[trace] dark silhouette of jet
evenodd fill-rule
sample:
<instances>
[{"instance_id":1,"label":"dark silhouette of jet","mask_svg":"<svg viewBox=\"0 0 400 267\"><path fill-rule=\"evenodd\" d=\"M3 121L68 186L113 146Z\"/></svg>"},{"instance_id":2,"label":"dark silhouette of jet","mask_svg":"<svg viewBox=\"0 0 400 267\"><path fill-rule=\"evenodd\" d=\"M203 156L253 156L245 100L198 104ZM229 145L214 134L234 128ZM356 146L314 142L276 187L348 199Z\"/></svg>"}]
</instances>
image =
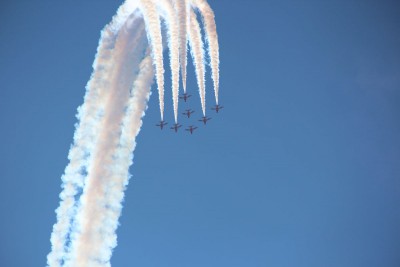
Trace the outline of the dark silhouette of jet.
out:
<instances>
[{"instance_id":1,"label":"dark silhouette of jet","mask_svg":"<svg viewBox=\"0 0 400 267\"><path fill-rule=\"evenodd\" d=\"M192 109L187 109L186 112L185 112L181 114L188 116L186 117L190 118L190 115L196 111L190 110Z\"/></svg>"},{"instance_id":2,"label":"dark silhouette of jet","mask_svg":"<svg viewBox=\"0 0 400 267\"><path fill-rule=\"evenodd\" d=\"M199 120L197 120L203 122L204 124L205 126L207 122L208 121L212 118L205 116L204 116Z\"/></svg>"},{"instance_id":3,"label":"dark silhouette of jet","mask_svg":"<svg viewBox=\"0 0 400 267\"><path fill-rule=\"evenodd\" d=\"M191 95L189 95L186 93L184 93L184 94L179 97L179 98L184 100L184 102L187 102L187 100L190 96L191 98Z\"/></svg>"},{"instance_id":4,"label":"dark silhouette of jet","mask_svg":"<svg viewBox=\"0 0 400 267\"><path fill-rule=\"evenodd\" d=\"M162 130L164 126L168 124L168 123L163 120L161 121L160 122L160 123L155 126L160 127L161 131Z\"/></svg>"},{"instance_id":5,"label":"dark silhouette of jet","mask_svg":"<svg viewBox=\"0 0 400 267\"><path fill-rule=\"evenodd\" d=\"M184 130L191 132L190 133L191 135L196 128L197 130L197 127L189 126L190 127Z\"/></svg>"},{"instance_id":6,"label":"dark silhouette of jet","mask_svg":"<svg viewBox=\"0 0 400 267\"><path fill-rule=\"evenodd\" d=\"M217 111L216 112L218 113L221 108L222 110L223 106L219 106L218 104L216 105L214 105L216 106L210 109Z\"/></svg>"},{"instance_id":7,"label":"dark silhouette of jet","mask_svg":"<svg viewBox=\"0 0 400 267\"><path fill-rule=\"evenodd\" d=\"M173 129L176 133L178 131L178 127L179 128L183 125L181 125L177 123L176 124L175 123L173 127L170 127L170 129Z\"/></svg>"}]
</instances>

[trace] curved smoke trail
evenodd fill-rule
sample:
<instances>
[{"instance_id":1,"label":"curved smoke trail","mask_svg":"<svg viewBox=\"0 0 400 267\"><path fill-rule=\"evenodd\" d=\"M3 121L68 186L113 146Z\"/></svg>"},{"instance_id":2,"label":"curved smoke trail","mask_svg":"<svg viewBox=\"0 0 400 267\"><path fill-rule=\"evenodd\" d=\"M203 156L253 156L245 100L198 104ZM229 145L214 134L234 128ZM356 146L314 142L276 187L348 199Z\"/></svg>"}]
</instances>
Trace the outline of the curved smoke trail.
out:
<instances>
[{"instance_id":1,"label":"curved smoke trail","mask_svg":"<svg viewBox=\"0 0 400 267\"><path fill-rule=\"evenodd\" d=\"M118 146L122 122L129 97L129 89L136 78L136 74L146 45L144 26L140 17L134 16L131 22L125 23L119 32L113 52L113 56L115 64L110 78L107 83L112 92L109 96L105 107L101 125L98 129L98 134L97 142L89 168L84 189L79 204L74 227L71 233L72 245L68 257L67 266L90 266L94 260L105 263L109 261L111 250L116 245L113 239L113 233L107 231L107 220L111 217L106 217L107 213L114 209L106 196L112 188L113 168L118 167L119 163L115 161L114 154Z\"/></svg>"},{"instance_id":2,"label":"curved smoke trail","mask_svg":"<svg viewBox=\"0 0 400 267\"><path fill-rule=\"evenodd\" d=\"M204 115L205 113L204 54L200 28L193 11L190 7L198 8L204 19L211 61L213 81L217 100L218 84L218 45L216 37L214 16L207 3L202 0L127 0L118 10L111 23L102 31L91 77L86 87L84 102L78 110L77 118L79 122L76 126L74 141L68 156L69 162L62 178L62 189L59 206L56 211L57 217L51 236L52 249L47 258L48 267L80 267L109 266L113 248L117 245L116 231L121 211L125 188L129 180L129 167L132 163L136 137L142 124L141 119L146 109L152 83L155 74L159 95L161 119L164 113L164 88L163 45L161 31L161 18L166 22L171 65L174 112L175 121L177 122L179 79L179 68L181 68L184 91L186 90L186 46L189 39ZM212 13L212 21L208 18Z\"/></svg>"},{"instance_id":3,"label":"curved smoke trail","mask_svg":"<svg viewBox=\"0 0 400 267\"><path fill-rule=\"evenodd\" d=\"M107 81L112 72L113 64L113 60L112 51L116 37L113 32L118 31L122 23L130 13L126 11L128 5L122 5L111 23L102 31L98 49L93 66L93 72L91 78L86 87L86 94L84 99L84 103L78 110L77 117L79 121L74 136L74 142L68 155L69 163L66 168L62 180L62 191L60 195L60 204L56 211L57 217L57 222L53 227L53 231L51 236L52 250L48 257L48 264L51 266L61 266L66 250L66 244L68 240L73 218L76 213L76 207L75 198L83 187L91 153L96 143L97 138L96 134L101 120L101 115L104 111L105 102L109 94L108 85Z\"/></svg>"}]
</instances>

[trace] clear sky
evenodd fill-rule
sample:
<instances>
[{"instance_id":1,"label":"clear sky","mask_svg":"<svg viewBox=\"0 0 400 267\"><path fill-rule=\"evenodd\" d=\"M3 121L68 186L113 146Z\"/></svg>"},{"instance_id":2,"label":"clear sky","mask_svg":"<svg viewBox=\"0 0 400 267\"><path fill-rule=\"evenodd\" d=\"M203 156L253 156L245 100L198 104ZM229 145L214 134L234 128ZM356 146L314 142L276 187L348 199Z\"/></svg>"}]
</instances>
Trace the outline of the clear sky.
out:
<instances>
[{"instance_id":1,"label":"clear sky","mask_svg":"<svg viewBox=\"0 0 400 267\"><path fill-rule=\"evenodd\" d=\"M135 160L118 231L118 245L112 259L113 266L236 267L338 267L399 267L400 260L400 4L396 1L316 1L209 0L216 14L221 56L221 77L220 102L226 107L218 115L207 113L213 118L206 127L201 127L191 136L184 132L161 131L154 126L159 119L158 98L154 89L135 153ZM0 2L0 137L3 142L0 149L1 169L0 204L0 266L44 266L50 247L50 234L56 219L54 211L59 204L60 178L67 163L67 154L73 137L76 108L83 102L84 88L89 77L101 29L108 23L122 1L16 1L6 0ZM200 115L200 105L192 65L188 72L188 91L193 94L187 105ZM210 72L207 68L207 106L214 104ZM166 120L172 123L172 100L169 90L166 95ZM166 72L166 88L170 88L170 78ZM180 122L187 125L188 121L181 115ZM181 111L187 106L181 103Z\"/></svg>"}]
</instances>

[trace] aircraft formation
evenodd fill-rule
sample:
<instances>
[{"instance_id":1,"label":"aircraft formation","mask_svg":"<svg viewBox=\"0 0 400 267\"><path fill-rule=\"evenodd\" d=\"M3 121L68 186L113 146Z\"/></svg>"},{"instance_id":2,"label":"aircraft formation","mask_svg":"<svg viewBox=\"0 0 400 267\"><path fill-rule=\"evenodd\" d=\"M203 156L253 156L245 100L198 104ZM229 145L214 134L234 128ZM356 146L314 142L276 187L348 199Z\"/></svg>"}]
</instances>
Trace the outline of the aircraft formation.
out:
<instances>
[{"instance_id":1,"label":"aircraft formation","mask_svg":"<svg viewBox=\"0 0 400 267\"><path fill-rule=\"evenodd\" d=\"M193 113L195 113L195 111L191 109L187 109L181 114L184 115L189 119L191 118ZM184 129L189 133L192 134L199 127L192 125L191 125ZM206 125L208 121L212 119L211 117L204 116L197 120L205 125ZM163 120L154 126L160 127L161 130L169 123ZM179 123L175 123L170 129L175 131L176 134L181 126L182 127ZM210 109L213 110L217 113L224 107L217 104L215 106ZM178 98L183 99L184 102L187 102L188 98L192 96L185 93Z\"/></svg>"}]
</instances>

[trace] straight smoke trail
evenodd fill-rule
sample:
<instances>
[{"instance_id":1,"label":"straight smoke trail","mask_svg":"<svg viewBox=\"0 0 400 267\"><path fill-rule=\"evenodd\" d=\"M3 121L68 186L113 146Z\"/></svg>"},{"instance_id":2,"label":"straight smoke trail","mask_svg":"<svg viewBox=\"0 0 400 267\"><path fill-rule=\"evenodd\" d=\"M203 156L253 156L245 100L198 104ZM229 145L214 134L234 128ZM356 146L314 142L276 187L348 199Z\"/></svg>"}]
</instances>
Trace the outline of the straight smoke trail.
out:
<instances>
[{"instance_id":1,"label":"straight smoke trail","mask_svg":"<svg viewBox=\"0 0 400 267\"><path fill-rule=\"evenodd\" d=\"M158 89L161 120L164 120L164 77L163 56L162 37L160 25L160 19L158 14L157 9L156 3L150 0L141 0L140 3L140 8L143 14L146 24L146 28L150 46L151 46L152 56L155 67L156 73L156 80Z\"/></svg>"},{"instance_id":2,"label":"straight smoke trail","mask_svg":"<svg viewBox=\"0 0 400 267\"><path fill-rule=\"evenodd\" d=\"M168 46L170 53L170 64L172 80L172 84L173 106L175 123L177 123L178 117L178 110L179 88L179 67L180 69L179 60L179 26L175 11L172 3L168 0L158 0L160 5L165 12L165 17L167 25L168 37Z\"/></svg>"},{"instance_id":3,"label":"straight smoke trail","mask_svg":"<svg viewBox=\"0 0 400 267\"><path fill-rule=\"evenodd\" d=\"M207 0L194 0L194 5L199 11L203 18L205 28L206 38L208 45L208 52L210 59L210 64L212 72L212 77L214 85L215 99L218 105L219 85L219 49L218 38L215 21L214 12L206 1Z\"/></svg>"},{"instance_id":4,"label":"straight smoke trail","mask_svg":"<svg viewBox=\"0 0 400 267\"><path fill-rule=\"evenodd\" d=\"M203 115L205 117L205 76L204 55L203 42L201 36L201 30L198 22L196 18L196 15L193 10L190 10L190 23L188 28L190 49L193 60L198 85L199 89L200 96Z\"/></svg>"},{"instance_id":5,"label":"straight smoke trail","mask_svg":"<svg viewBox=\"0 0 400 267\"><path fill-rule=\"evenodd\" d=\"M179 50L179 55L181 66L182 81L183 89L184 93L186 93L186 81L187 59L187 24L190 19L190 17L189 19L190 14L188 14L189 8L188 10L189 4L188 6L187 0L181 0L183 1L178 1L174 2L176 10L177 10L179 22L179 31L180 41L179 46L180 52Z\"/></svg>"},{"instance_id":6,"label":"straight smoke trail","mask_svg":"<svg viewBox=\"0 0 400 267\"><path fill-rule=\"evenodd\" d=\"M177 123L179 83L179 68L181 68L184 91L186 86L186 45L189 38L202 104L203 114L205 114L204 54L200 28L193 10L189 7L195 7L197 2L186 0L127 0L118 10L112 21L102 32L91 78L87 85L84 103L78 110L76 130L74 136L74 142L68 155L69 161L62 178L62 189L59 206L56 211L57 217L51 236L52 249L47 258L47 264L51 267L75 267L110 266L112 251L117 244L116 230L121 212L124 192L129 180L129 167L132 163L136 137L139 132L149 96L149 91L155 74L159 95L161 120L164 112L164 86L163 45L161 31L161 18L165 21L167 27L171 69L174 110L174 118ZM210 46L214 37L211 33L208 37Z\"/></svg>"}]
</instances>

